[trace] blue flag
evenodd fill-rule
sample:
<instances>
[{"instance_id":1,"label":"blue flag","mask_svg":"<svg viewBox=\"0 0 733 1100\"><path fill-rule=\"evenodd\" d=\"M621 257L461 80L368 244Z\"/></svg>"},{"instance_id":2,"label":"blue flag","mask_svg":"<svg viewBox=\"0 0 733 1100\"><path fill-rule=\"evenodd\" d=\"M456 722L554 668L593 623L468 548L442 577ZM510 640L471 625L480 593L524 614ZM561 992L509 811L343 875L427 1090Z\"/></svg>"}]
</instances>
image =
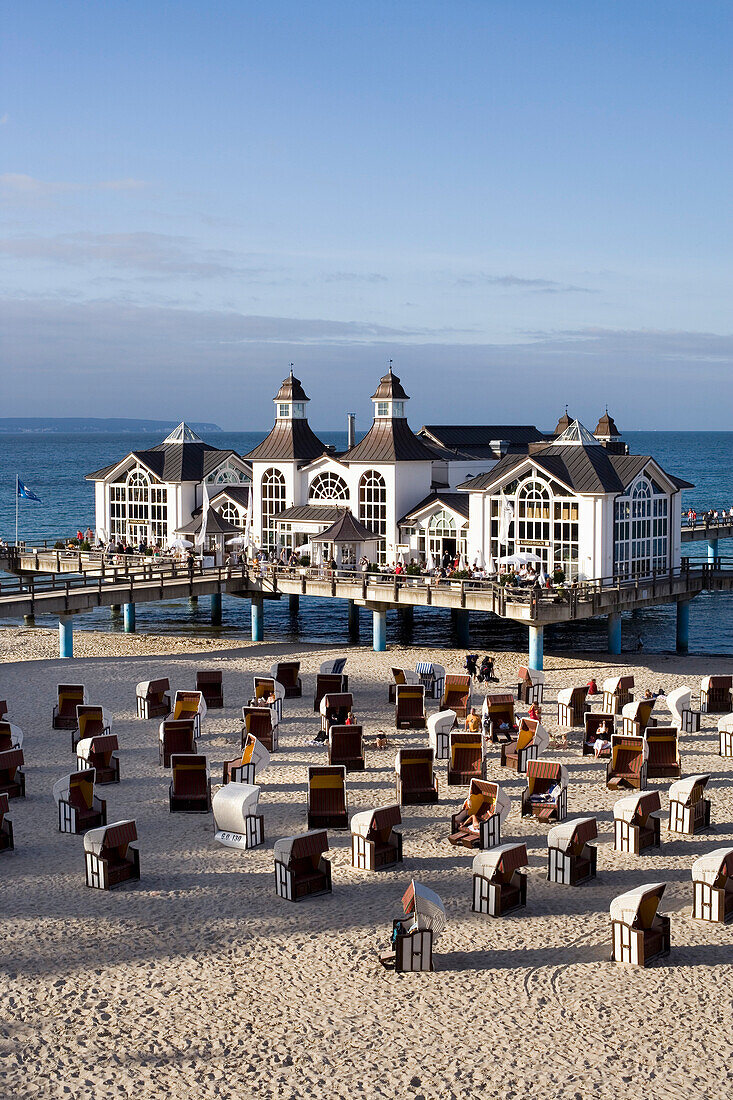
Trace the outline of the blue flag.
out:
<instances>
[{"instance_id":1,"label":"blue flag","mask_svg":"<svg viewBox=\"0 0 733 1100\"><path fill-rule=\"evenodd\" d=\"M18 477L17 482L17 494L18 498L25 500L33 501L41 503L41 501L39 497L24 485L24 484Z\"/></svg>"}]
</instances>

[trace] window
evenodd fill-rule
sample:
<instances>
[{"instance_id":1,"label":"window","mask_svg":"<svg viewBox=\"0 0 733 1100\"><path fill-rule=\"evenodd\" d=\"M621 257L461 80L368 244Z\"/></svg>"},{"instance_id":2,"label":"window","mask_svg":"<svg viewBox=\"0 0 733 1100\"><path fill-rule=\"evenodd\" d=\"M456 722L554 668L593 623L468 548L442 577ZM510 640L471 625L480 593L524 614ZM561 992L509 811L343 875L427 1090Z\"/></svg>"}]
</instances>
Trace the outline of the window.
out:
<instances>
[{"instance_id":1,"label":"window","mask_svg":"<svg viewBox=\"0 0 733 1100\"><path fill-rule=\"evenodd\" d=\"M553 545L554 567L564 569L566 580L571 580L577 578L579 553L578 502L570 500L555 500L553 507Z\"/></svg>"},{"instance_id":2,"label":"window","mask_svg":"<svg viewBox=\"0 0 733 1100\"><path fill-rule=\"evenodd\" d=\"M167 487L160 485L153 485L150 490L150 525L152 538L155 543L166 543L168 536L167 509Z\"/></svg>"},{"instance_id":3,"label":"window","mask_svg":"<svg viewBox=\"0 0 733 1100\"><path fill-rule=\"evenodd\" d=\"M219 510L219 515L225 520L241 528L244 526L242 514L237 506L233 503L228 501Z\"/></svg>"},{"instance_id":4,"label":"window","mask_svg":"<svg viewBox=\"0 0 733 1100\"><path fill-rule=\"evenodd\" d=\"M392 414L394 418L404 418L404 402L400 401L394 401L392 408Z\"/></svg>"},{"instance_id":5,"label":"window","mask_svg":"<svg viewBox=\"0 0 733 1100\"><path fill-rule=\"evenodd\" d=\"M305 404L302 402L298 402L293 404L293 416L297 418L301 418L305 417Z\"/></svg>"},{"instance_id":6,"label":"window","mask_svg":"<svg viewBox=\"0 0 733 1100\"><path fill-rule=\"evenodd\" d=\"M383 477L375 470L369 470L362 475L359 484L359 519L365 526L379 535L381 539L378 550L379 562L384 563L386 556L386 549L385 542L387 530L387 494L386 483Z\"/></svg>"},{"instance_id":7,"label":"window","mask_svg":"<svg viewBox=\"0 0 733 1100\"><path fill-rule=\"evenodd\" d=\"M278 416L281 418L285 418L289 417L290 411L290 405L286 403L278 404Z\"/></svg>"},{"instance_id":8,"label":"window","mask_svg":"<svg viewBox=\"0 0 733 1100\"><path fill-rule=\"evenodd\" d=\"M325 472L316 476L310 485L309 500L326 500L349 501L349 489L345 479L331 472Z\"/></svg>"},{"instance_id":9,"label":"window","mask_svg":"<svg viewBox=\"0 0 733 1100\"><path fill-rule=\"evenodd\" d=\"M521 484L516 480L505 487L504 492L507 502L513 506L513 516L508 516L501 543L499 537L501 526L501 501L499 496L492 497L490 503L490 554L496 559L516 553L530 553L537 556L547 571L557 568L564 570L566 580L577 579L579 564L579 505L577 500L567 496L568 490L554 482L548 484L535 476Z\"/></svg>"},{"instance_id":10,"label":"window","mask_svg":"<svg viewBox=\"0 0 733 1100\"><path fill-rule=\"evenodd\" d=\"M262 548L270 550L275 549L277 544L274 517L284 510L286 492L284 475L278 470L270 467L263 475L261 485L261 496L262 512L261 517L262 539Z\"/></svg>"},{"instance_id":11,"label":"window","mask_svg":"<svg viewBox=\"0 0 733 1100\"><path fill-rule=\"evenodd\" d=\"M616 500L614 516L614 570L620 576L647 576L654 570L666 571L668 567L668 498L659 485L642 475L634 484L629 492Z\"/></svg>"},{"instance_id":12,"label":"window","mask_svg":"<svg viewBox=\"0 0 733 1100\"><path fill-rule=\"evenodd\" d=\"M389 414L389 403L385 401L378 401L377 404L377 408L376 413L377 417L387 417Z\"/></svg>"},{"instance_id":13,"label":"window","mask_svg":"<svg viewBox=\"0 0 733 1100\"><path fill-rule=\"evenodd\" d=\"M113 484L110 488L110 538L137 543L142 540L164 543L168 537L167 510L167 487L158 483L151 483L151 479L143 469L136 467L129 472L125 481Z\"/></svg>"},{"instance_id":14,"label":"window","mask_svg":"<svg viewBox=\"0 0 733 1100\"><path fill-rule=\"evenodd\" d=\"M124 540L126 536L127 502L126 484L113 484L110 488L110 538L114 540Z\"/></svg>"},{"instance_id":15,"label":"window","mask_svg":"<svg viewBox=\"0 0 733 1100\"><path fill-rule=\"evenodd\" d=\"M245 479L241 473L227 461L221 468L209 475L206 479L207 483L214 484L241 484Z\"/></svg>"}]
</instances>

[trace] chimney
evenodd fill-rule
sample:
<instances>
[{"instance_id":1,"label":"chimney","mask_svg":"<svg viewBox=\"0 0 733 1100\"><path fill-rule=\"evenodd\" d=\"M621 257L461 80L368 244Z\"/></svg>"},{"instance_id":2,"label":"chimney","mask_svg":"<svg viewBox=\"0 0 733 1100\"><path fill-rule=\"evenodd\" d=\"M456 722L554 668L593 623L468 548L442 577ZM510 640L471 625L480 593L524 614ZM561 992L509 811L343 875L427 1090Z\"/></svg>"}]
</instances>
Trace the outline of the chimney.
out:
<instances>
[{"instance_id":1,"label":"chimney","mask_svg":"<svg viewBox=\"0 0 733 1100\"><path fill-rule=\"evenodd\" d=\"M347 413L347 448L350 449L355 446L355 413Z\"/></svg>"}]
</instances>

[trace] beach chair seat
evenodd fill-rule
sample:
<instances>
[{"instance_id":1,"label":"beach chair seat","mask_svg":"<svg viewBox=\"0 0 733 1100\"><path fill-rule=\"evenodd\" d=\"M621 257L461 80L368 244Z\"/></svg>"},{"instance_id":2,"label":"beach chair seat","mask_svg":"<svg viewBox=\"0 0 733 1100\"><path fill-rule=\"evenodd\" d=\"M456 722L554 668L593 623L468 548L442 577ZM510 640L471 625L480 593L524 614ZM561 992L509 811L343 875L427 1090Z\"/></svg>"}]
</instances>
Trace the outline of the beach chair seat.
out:
<instances>
[{"instance_id":1,"label":"beach chair seat","mask_svg":"<svg viewBox=\"0 0 733 1100\"><path fill-rule=\"evenodd\" d=\"M733 847L720 847L698 858L692 865L693 897L693 918L716 923L724 923L733 919Z\"/></svg>"},{"instance_id":2,"label":"beach chair seat","mask_svg":"<svg viewBox=\"0 0 733 1100\"><path fill-rule=\"evenodd\" d=\"M248 736L252 735L260 742L269 753L277 753L279 746L279 727L276 715L272 708L265 706L252 707L246 706L242 708L241 746L244 750Z\"/></svg>"},{"instance_id":3,"label":"beach chair seat","mask_svg":"<svg viewBox=\"0 0 733 1100\"><path fill-rule=\"evenodd\" d=\"M0 794L6 794L9 799L25 797L25 775L23 770L24 756L22 749L11 749L0 752Z\"/></svg>"},{"instance_id":4,"label":"beach chair seat","mask_svg":"<svg viewBox=\"0 0 733 1100\"><path fill-rule=\"evenodd\" d=\"M506 691L501 693L492 693L485 696L482 706L482 719L484 727L493 742L510 739L512 734L517 728L514 709L514 696Z\"/></svg>"},{"instance_id":5,"label":"beach chair seat","mask_svg":"<svg viewBox=\"0 0 733 1100\"><path fill-rule=\"evenodd\" d=\"M72 732L71 736L72 746L72 752L76 752L77 745L80 740L98 736L103 736L111 733L111 720L106 710L102 706L85 704L76 707L77 719L76 727Z\"/></svg>"},{"instance_id":6,"label":"beach chair seat","mask_svg":"<svg viewBox=\"0 0 733 1100\"><path fill-rule=\"evenodd\" d=\"M224 707L223 686L223 675L221 670L198 670L196 676L196 690L201 692L208 709L218 709Z\"/></svg>"},{"instance_id":7,"label":"beach chair seat","mask_svg":"<svg viewBox=\"0 0 733 1100\"><path fill-rule=\"evenodd\" d=\"M86 871L86 885L91 888L110 890L127 881L137 881L140 877L139 853L135 820L122 820L87 831L84 836L84 844Z\"/></svg>"},{"instance_id":8,"label":"beach chair seat","mask_svg":"<svg viewBox=\"0 0 733 1100\"><path fill-rule=\"evenodd\" d=\"M329 730L328 743L329 765L343 765L347 771L365 770L365 763L363 741L363 730L361 725L354 724L340 726L332 725Z\"/></svg>"},{"instance_id":9,"label":"beach chair seat","mask_svg":"<svg viewBox=\"0 0 733 1100\"><path fill-rule=\"evenodd\" d=\"M388 686L388 702L395 703L397 686L406 685L419 685L421 682L419 675L411 670L402 668L392 667L391 669L392 679Z\"/></svg>"},{"instance_id":10,"label":"beach chair seat","mask_svg":"<svg viewBox=\"0 0 733 1100\"><path fill-rule=\"evenodd\" d=\"M352 847L352 864L356 869L374 871L393 866L403 861L402 842L402 835L399 829L401 822L400 807L395 804L361 812L352 816L350 824Z\"/></svg>"},{"instance_id":11,"label":"beach chair seat","mask_svg":"<svg viewBox=\"0 0 733 1100\"><path fill-rule=\"evenodd\" d=\"M233 781L219 788L213 796L212 805L216 841L224 846L248 850L256 847L264 842L264 817L258 810L260 787L252 784Z\"/></svg>"},{"instance_id":12,"label":"beach chair seat","mask_svg":"<svg viewBox=\"0 0 733 1100\"><path fill-rule=\"evenodd\" d=\"M224 763L222 781L224 785L230 782L245 783L254 786L257 773L261 774L268 767L271 758L270 753L262 742L252 734L248 733L243 739L241 756L233 760Z\"/></svg>"},{"instance_id":13,"label":"beach chair seat","mask_svg":"<svg viewBox=\"0 0 733 1100\"><path fill-rule=\"evenodd\" d=\"M208 813L211 808L211 797L209 771L206 757L198 754L176 754L171 756L171 768L172 776L169 788L169 812Z\"/></svg>"},{"instance_id":14,"label":"beach chair seat","mask_svg":"<svg viewBox=\"0 0 733 1100\"><path fill-rule=\"evenodd\" d=\"M558 725L565 728L571 728L584 727L585 713L591 708L587 702L588 686L584 684L566 688L560 690L557 697L558 713Z\"/></svg>"},{"instance_id":15,"label":"beach chair seat","mask_svg":"<svg viewBox=\"0 0 733 1100\"><path fill-rule=\"evenodd\" d=\"M395 686L395 729L425 729L427 725L425 710L425 687L421 684L404 684Z\"/></svg>"},{"instance_id":16,"label":"beach chair seat","mask_svg":"<svg viewBox=\"0 0 733 1100\"><path fill-rule=\"evenodd\" d=\"M449 842L455 846L485 850L496 847L502 843L501 836L502 825L509 813L511 806L511 798L498 784L480 779L472 778L469 785L468 796L459 812L451 816ZM466 825L467 820L474 817L478 820L476 824Z\"/></svg>"},{"instance_id":17,"label":"beach chair seat","mask_svg":"<svg viewBox=\"0 0 733 1100\"><path fill-rule=\"evenodd\" d=\"M501 766L525 774L528 761L536 758L549 747L549 735L546 729L537 719L521 718L516 740L501 745Z\"/></svg>"},{"instance_id":18,"label":"beach chair seat","mask_svg":"<svg viewBox=\"0 0 733 1100\"><path fill-rule=\"evenodd\" d=\"M526 891L527 877L525 869L529 862L525 843L507 843L479 853L474 857L472 865L472 911L499 917L526 906Z\"/></svg>"},{"instance_id":19,"label":"beach chair seat","mask_svg":"<svg viewBox=\"0 0 733 1100\"><path fill-rule=\"evenodd\" d=\"M643 736L648 726L656 726L656 720L650 716L656 702L656 698L636 700L626 704L622 709L621 732L628 736Z\"/></svg>"},{"instance_id":20,"label":"beach chair seat","mask_svg":"<svg viewBox=\"0 0 733 1100\"><path fill-rule=\"evenodd\" d=\"M446 674L444 690L440 705L440 711L453 710L458 718L466 718L467 710L470 705L471 693L471 685L470 676L463 674Z\"/></svg>"},{"instance_id":21,"label":"beach chair seat","mask_svg":"<svg viewBox=\"0 0 733 1100\"><path fill-rule=\"evenodd\" d=\"M107 821L106 801L97 797L94 790L96 775L95 769L91 768L72 773L56 782L52 793L57 806L59 831L78 835L90 829L105 825Z\"/></svg>"},{"instance_id":22,"label":"beach chair seat","mask_svg":"<svg viewBox=\"0 0 733 1100\"><path fill-rule=\"evenodd\" d=\"M481 779L483 768L483 736L481 732L475 733L457 730L450 733L450 754L447 771L447 785L468 785L473 778Z\"/></svg>"},{"instance_id":23,"label":"beach chair seat","mask_svg":"<svg viewBox=\"0 0 733 1100\"><path fill-rule=\"evenodd\" d=\"M529 759L526 766L527 786L522 793L521 816L533 816L540 822L563 821L567 815L567 789L568 779L566 767L553 761L538 759Z\"/></svg>"},{"instance_id":24,"label":"beach chair seat","mask_svg":"<svg viewBox=\"0 0 733 1100\"><path fill-rule=\"evenodd\" d=\"M81 740L77 746L77 769L82 770L94 767L96 774L96 785L102 785L120 782L120 765L118 753L119 748L117 737L114 733Z\"/></svg>"},{"instance_id":25,"label":"beach chair seat","mask_svg":"<svg viewBox=\"0 0 733 1100\"><path fill-rule=\"evenodd\" d=\"M318 829L276 841L274 847L275 879L276 894L280 897L296 902L304 898L332 892L331 862L322 854L329 849L327 833L325 829Z\"/></svg>"},{"instance_id":26,"label":"beach chair seat","mask_svg":"<svg viewBox=\"0 0 733 1100\"><path fill-rule=\"evenodd\" d=\"M170 696L170 684L168 678L160 678L138 683L136 687L136 698L137 718L147 720L168 715L171 709Z\"/></svg>"},{"instance_id":27,"label":"beach chair seat","mask_svg":"<svg viewBox=\"0 0 733 1100\"><path fill-rule=\"evenodd\" d=\"M710 827L711 801L703 795L710 778L710 774L697 774L674 782L669 789L669 812L668 831L690 835Z\"/></svg>"},{"instance_id":28,"label":"beach chair seat","mask_svg":"<svg viewBox=\"0 0 733 1100\"><path fill-rule=\"evenodd\" d=\"M659 792L655 790L628 795L614 803L614 850L638 855L648 848L660 846L660 821L662 812Z\"/></svg>"},{"instance_id":29,"label":"beach chair seat","mask_svg":"<svg viewBox=\"0 0 733 1100\"><path fill-rule=\"evenodd\" d=\"M448 760L450 756L450 734L456 724L456 715L454 711L448 710L437 712L427 718L428 742L433 751L435 760Z\"/></svg>"},{"instance_id":30,"label":"beach chair seat","mask_svg":"<svg viewBox=\"0 0 733 1100\"><path fill-rule=\"evenodd\" d=\"M612 946L611 961L644 967L655 958L667 955L670 951L670 921L668 917L658 915L657 911L666 883L651 883L636 887L612 900L610 908L612 931Z\"/></svg>"},{"instance_id":31,"label":"beach chair seat","mask_svg":"<svg viewBox=\"0 0 733 1100\"><path fill-rule=\"evenodd\" d=\"M432 749L426 748L400 749L395 757L396 788L397 800L400 805L433 803L438 801L438 782L433 770L434 759Z\"/></svg>"},{"instance_id":32,"label":"beach chair seat","mask_svg":"<svg viewBox=\"0 0 733 1100\"><path fill-rule=\"evenodd\" d=\"M201 734L201 723L207 712L206 702L202 692L197 690L184 690L175 692L173 709L169 716L170 720L194 720L194 735L197 740Z\"/></svg>"},{"instance_id":33,"label":"beach chair seat","mask_svg":"<svg viewBox=\"0 0 733 1100\"><path fill-rule=\"evenodd\" d=\"M13 824L9 814L9 799L6 792L0 795L0 851L5 851L14 849L14 841Z\"/></svg>"},{"instance_id":34,"label":"beach chair seat","mask_svg":"<svg viewBox=\"0 0 733 1100\"><path fill-rule=\"evenodd\" d=\"M602 709L604 713L621 714L623 706L634 700L631 690L634 686L634 675L622 675L608 678L603 683L603 704Z\"/></svg>"},{"instance_id":35,"label":"beach chair seat","mask_svg":"<svg viewBox=\"0 0 733 1100\"><path fill-rule=\"evenodd\" d=\"M647 772L648 744L642 736L632 737L614 734L611 739L611 756L606 769L606 785L608 789L628 788L642 790L647 786Z\"/></svg>"},{"instance_id":36,"label":"beach chair seat","mask_svg":"<svg viewBox=\"0 0 733 1100\"><path fill-rule=\"evenodd\" d=\"M722 717L718 722L717 727L719 739L719 754L723 757L733 757L733 713Z\"/></svg>"},{"instance_id":37,"label":"beach chair seat","mask_svg":"<svg viewBox=\"0 0 733 1100\"><path fill-rule=\"evenodd\" d=\"M23 747L24 735L20 727L15 723L5 718L0 721L0 752L12 749L19 749Z\"/></svg>"},{"instance_id":38,"label":"beach chair seat","mask_svg":"<svg viewBox=\"0 0 733 1100\"><path fill-rule=\"evenodd\" d=\"M308 768L308 810L307 819L308 829L348 829L347 798L345 772L344 766L332 766L312 766Z\"/></svg>"},{"instance_id":39,"label":"beach chair seat","mask_svg":"<svg viewBox=\"0 0 733 1100\"><path fill-rule=\"evenodd\" d=\"M172 754L190 755L197 754L194 719L177 720L165 719L159 725L159 762L164 768L169 768Z\"/></svg>"},{"instance_id":40,"label":"beach chair seat","mask_svg":"<svg viewBox=\"0 0 733 1100\"><path fill-rule=\"evenodd\" d=\"M692 691L688 686L683 685L667 693L666 702L672 716L673 723L680 732L689 733L700 732L701 716L700 712L692 709Z\"/></svg>"},{"instance_id":41,"label":"beach chair seat","mask_svg":"<svg viewBox=\"0 0 733 1100\"><path fill-rule=\"evenodd\" d=\"M599 759L611 757L611 740L615 727L615 716L610 713L586 711L584 723L584 735L582 743L582 754L594 756ZM597 753L595 747L599 740L603 746Z\"/></svg>"},{"instance_id":42,"label":"beach chair seat","mask_svg":"<svg viewBox=\"0 0 733 1100\"><path fill-rule=\"evenodd\" d=\"M353 695L349 693L330 693L322 697L319 707L321 718L321 728L322 732L328 733L332 725L345 725L353 707Z\"/></svg>"},{"instance_id":43,"label":"beach chair seat","mask_svg":"<svg viewBox=\"0 0 733 1100\"><path fill-rule=\"evenodd\" d=\"M315 713L319 711L321 702L324 696L328 694L344 694L348 693L348 676L341 674L321 673L317 673L313 709Z\"/></svg>"},{"instance_id":44,"label":"beach chair seat","mask_svg":"<svg viewBox=\"0 0 733 1100\"><path fill-rule=\"evenodd\" d=\"M646 730L645 737L648 746L647 773L647 779L666 778L675 778L681 776L681 764L678 741L678 732L676 727L648 726Z\"/></svg>"},{"instance_id":45,"label":"beach chair seat","mask_svg":"<svg viewBox=\"0 0 733 1100\"><path fill-rule=\"evenodd\" d=\"M253 679L254 694L253 698L258 701L273 700L267 704L273 709L278 722L282 720L284 700L286 696L285 687L272 676L261 676L255 675Z\"/></svg>"},{"instance_id":46,"label":"beach chair seat","mask_svg":"<svg viewBox=\"0 0 733 1100\"><path fill-rule=\"evenodd\" d=\"M524 666L518 669L517 699L524 702L528 705L534 704L538 705L543 703L545 675L543 671Z\"/></svg>"},{"instance_id":47,"label":"beach chair seat","mask_svg":"<svg viewBox=\"0 0 733 1100\"><path fill-rule=\"evenodd\" d=\"M86 701L86 693L83 685L72 685L64 684L57 687L57 702L53 709L52 718L52 728L59 729L74 730L77 725L77 718L76 711L77 705L83 705Z\"/></svg>"},{"instance_id":48,"label":"beach chair seat","mask_svg":"<svg viewBox=\"0 0 733 1100\"><path fill-rule=\"evenodd\" d=\"M731 692L733 688L733 676L727 675L715 675L704 677L701 682L701 712L706 713L714 713L723 714L731 712L733 706Z\"/></svg>"},{"instance_id":49,"label":"beach chair seat","mask_svg":"<svg viewBox=\"0 0 733 1100\"><path fill-rule=\"evenodd\" d=\"M597 847L591 843L598 835L596 818L590 816L570 819L548 830L548 881L575 886L596 877L597 859Z\"/></svg>"},{"instance_id":50,"label":"beach chair seat","mask_svg":"<svg viewBox=\"0 0 733 1100\"><path fill-rule=\"evenodd\" d=\"M419 680L425 688L426 698L439 699L443 696L446 671L444 667L436 662L426 661L418 661L415 670Z\"/></svg>"},{"instance_id":51,"label":"beach chair seat","mask_svg":"<svg viewBox=\"0 0 733 1100\"><path fill-rule=\"evenodd\" d=\"M270 676L283 686L286 698L300 698L302 695L302 682L300 676L300 661L288 661L274 663L270 669Z\"/></svg>"}]
</instances>

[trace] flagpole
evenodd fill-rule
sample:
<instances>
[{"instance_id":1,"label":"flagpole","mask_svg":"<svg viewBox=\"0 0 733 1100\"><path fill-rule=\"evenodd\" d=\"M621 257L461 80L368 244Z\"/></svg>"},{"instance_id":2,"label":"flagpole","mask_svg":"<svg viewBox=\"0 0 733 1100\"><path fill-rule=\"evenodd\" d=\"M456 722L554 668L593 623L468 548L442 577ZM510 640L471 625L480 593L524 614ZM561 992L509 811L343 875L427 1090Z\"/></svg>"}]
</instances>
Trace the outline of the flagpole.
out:
<instances>
[{"instance_id":1,"label":"flagpole","mask_svg":"<svg viewBox=\"0 0 733 1100\"><path fill-rule=\"evenodd\" d=\"M17 549L18 543L18 531L19 509L19 475L16 474L16 513L15 536L15 544Z\"/></svg>"}]
</instances>

